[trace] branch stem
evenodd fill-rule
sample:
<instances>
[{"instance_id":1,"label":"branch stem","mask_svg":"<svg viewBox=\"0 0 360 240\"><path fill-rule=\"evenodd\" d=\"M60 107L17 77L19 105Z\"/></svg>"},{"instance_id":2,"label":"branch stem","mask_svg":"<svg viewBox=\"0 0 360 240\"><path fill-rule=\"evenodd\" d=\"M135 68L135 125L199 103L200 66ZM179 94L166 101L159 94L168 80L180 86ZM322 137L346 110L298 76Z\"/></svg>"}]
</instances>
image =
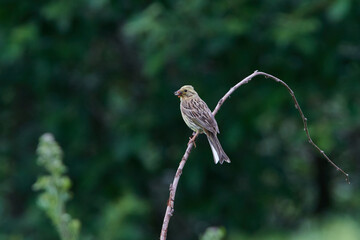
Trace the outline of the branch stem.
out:
<instances>
[{"instance_id":1,"label":"branch stem","mask_svg":"<svg viewBox=\"0 0 360 240\"><path fill-rule=\"evenodd\" d=\"M305 131L309 142L314 148L318 150L323 157L334 167L343 174L345 175L345 179L350 185L349 175L339 167L326 155L324 151L317 146L313 141L310 136L307 124L307 119L304 115L292 90L287 84L278 78L264 72L256 71L250 75L239 82L228 91L219 101L213 112L214 117L220 109L224 102L229 98L231 94L241 86L247 83L251 80L256 76L261 75L265 76L265 78L271 78L285 87L286 87L292 98L295 104L295 107L298 111L302 119ZM192 137L192 141L189 141L187 148L182 158L174 178L173 182L170 186L170 194L163 222L160 238L160 240L166 240L167 236L168 226L170 219L173 214L174 210L174 206L175 196L177 188L178 183L184 167L196 140L198 133L197 133Z\"/></svg>"}]
</instances>

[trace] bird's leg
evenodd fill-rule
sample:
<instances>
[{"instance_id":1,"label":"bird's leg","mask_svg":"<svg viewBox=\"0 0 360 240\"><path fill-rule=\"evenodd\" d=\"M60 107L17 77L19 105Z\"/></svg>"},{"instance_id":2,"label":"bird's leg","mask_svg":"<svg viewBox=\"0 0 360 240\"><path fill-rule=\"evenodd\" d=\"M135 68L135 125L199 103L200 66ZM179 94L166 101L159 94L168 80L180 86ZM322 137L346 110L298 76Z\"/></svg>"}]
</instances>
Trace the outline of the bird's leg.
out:
<instances>
[{"instance_id":1,"label":"bird's leg","mask_svg":"<svg viewBox=\"0 0 360 240\"><path fill-rule=\"evenodd\" d=\"M189 140L188 145L191 143L193 143L195 148L196 148L195 137L196 139L196 132L193 132L192 137L189 137Z\"/></svg>"}]
</instances>

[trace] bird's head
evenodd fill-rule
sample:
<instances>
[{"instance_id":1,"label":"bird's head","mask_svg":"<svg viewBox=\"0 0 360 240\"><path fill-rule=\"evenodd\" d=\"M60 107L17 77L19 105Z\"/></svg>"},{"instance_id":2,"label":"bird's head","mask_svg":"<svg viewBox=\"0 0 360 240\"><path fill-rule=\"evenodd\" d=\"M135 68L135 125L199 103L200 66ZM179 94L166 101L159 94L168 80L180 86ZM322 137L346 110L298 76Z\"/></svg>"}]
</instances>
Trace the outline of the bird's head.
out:
<instances>
[{"instance_id":1,"label":"bird's head","mask_svg":"<svg viewBox=\"0 0 360 240\"><path fill-rule=\"evenodd\" d=\"M179 90L174 93L174 94L180 98L190 98L198 95L196 91L194 90L193 86L189 85L186 85L182 86Z\"/></svg>"}]
</instances>

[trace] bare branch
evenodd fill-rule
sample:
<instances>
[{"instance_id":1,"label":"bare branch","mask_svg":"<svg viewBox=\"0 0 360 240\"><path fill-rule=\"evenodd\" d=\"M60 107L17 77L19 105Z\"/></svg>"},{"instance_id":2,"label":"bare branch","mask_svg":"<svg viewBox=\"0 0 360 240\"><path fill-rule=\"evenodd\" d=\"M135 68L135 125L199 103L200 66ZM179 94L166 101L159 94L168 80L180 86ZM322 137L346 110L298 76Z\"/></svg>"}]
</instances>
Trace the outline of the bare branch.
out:
<instances>
[{"instance_id":1,"label":"bare branch","mask_svg":"<svg viewBox=\"0 0 360 240\"><path fill-rule=\"evenodd\" d=\"M173 182L170 186L170 195L168 201L165 215L162 227L160 239L162 240L166 240L167 234L168 225L171 217L174 211L174 203L176 191L179 180L182 173L182 170L185 164L194 145L196 139L198 135L198 133L196 133L189 142L186 150L184 155L183 156L176 173Z\"/></svg>"},{"instance_id":2,"label":"bare branch","mask_svg":"<svg viewBox=\"0 0 360 240\"><path fill-rule=\"evenodd\" d=\"M307 125L307 119L304 115L291 88L287 84L281 80L269 74L262 72L256 71L247 77L242 80L230 89L219 101L213 112L214 117L220 109L223 104L237 88L249 82L252 78L256 76L261 75L265 76L266 78L270 78L281 84L286 87L290 94L295 104L295 107L298 111L302 119L304 127L309 143L313 146L323 155L325 159L339 171L345 175L345 179L350 185L349 175L335 164L324 152L324 151L317 146L311 139ZM173 214L174 210L174 203L177 186L184 166L194 145L196 139L199 134L195 134L189 142L186 150L183 156L176 173L173 182L170 186L170 194L164 219L160 236L160 240L166 240L168 226L170 219Z\"/></svg>"}]
</instances>

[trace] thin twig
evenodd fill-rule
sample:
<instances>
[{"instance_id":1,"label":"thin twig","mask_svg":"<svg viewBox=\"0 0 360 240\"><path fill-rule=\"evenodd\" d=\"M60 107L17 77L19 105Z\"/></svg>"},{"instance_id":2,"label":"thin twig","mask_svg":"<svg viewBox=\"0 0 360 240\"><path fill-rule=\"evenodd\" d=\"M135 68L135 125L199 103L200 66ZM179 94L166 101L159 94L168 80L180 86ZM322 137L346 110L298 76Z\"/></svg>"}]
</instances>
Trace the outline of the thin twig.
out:
<instances>
[{"instance_id":1,"label":"thin twig","mask_svg":"<svg viewBox=\"0 0 360 240\"><path fill-rule=\"evenodd\" d=\"M265 76L266 78L270 78L281 84L286 87L290 94L295 104L295 107L298 111L302 119L304 127L309 143L317 149L325 158L325 159L339 171L345 175L345 179L350 185L349 175L335 164L324 152L324 151L317 146L311 139L307 125L307 119L304 115L291 88L287 84L281 80L269 74L262 72L256 71L247 77L242 80L229 90L219 101L217 105L212 113L215 116L225 101L236 89L252 80L252 78L256 76L261 75ZM184 166L194 145L196 139L199 134L195 134L189 142L186 150L183 156L176 173L173 182L170 186L170 194L164 219L160 236L160 240L166 240L168 226L170 219L173 214L174 210L174 201L178 183Z\"/></svg>"},{"instance_id":2,"label":"thin twig","mask_svg":"<svg viewBox=\"0 0 360 240\"><path fill-rule=\"evenodd\" d=\"M170 186L170 195L168 201L165 215L162 227L160 239L162 240L166 240L167 234L168 225L171 217L174 211L174 203L176 191L179 180L182 173L182 170L185 164L194 145L196 139L199 133L196 133L189 142L186 150L184 155L183 156L176 173L173 182Z\"/></svg>"}]
</instances>

